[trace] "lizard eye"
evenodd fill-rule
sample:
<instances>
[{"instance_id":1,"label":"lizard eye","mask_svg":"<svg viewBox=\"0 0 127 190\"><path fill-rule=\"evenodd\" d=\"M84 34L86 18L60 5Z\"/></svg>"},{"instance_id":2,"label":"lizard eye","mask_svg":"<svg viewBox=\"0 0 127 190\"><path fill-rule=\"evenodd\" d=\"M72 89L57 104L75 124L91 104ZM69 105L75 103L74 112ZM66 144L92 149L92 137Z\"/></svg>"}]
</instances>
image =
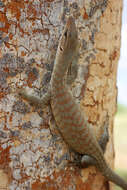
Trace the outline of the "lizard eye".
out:
<instances>
[{"instance_id":1,"label":"lizard eye","mask_svg":"<svg viewBox=\"0 0 127 190\"><path fill-rule=\"evenodd\" d=\"M63 49L60 45L60 50L63 51Z\"/></svg>"},{"instance_id":2,"label":"lizard eye","mask_svg":"<svg viewBox=\"0 0 127 190\"><path fill-rule=\"evenodd\" d=\"M65 38L67 38L67 29L64 34Z\"/></svg>"}]
</instances>

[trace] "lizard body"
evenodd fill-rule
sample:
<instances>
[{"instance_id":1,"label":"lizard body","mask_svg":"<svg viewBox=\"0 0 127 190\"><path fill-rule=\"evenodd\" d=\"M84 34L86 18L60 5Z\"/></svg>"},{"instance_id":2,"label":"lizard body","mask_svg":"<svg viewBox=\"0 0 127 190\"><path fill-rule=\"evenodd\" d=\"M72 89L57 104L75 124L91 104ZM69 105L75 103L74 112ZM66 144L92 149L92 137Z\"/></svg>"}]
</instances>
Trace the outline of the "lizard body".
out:
<instances>
[{"instance_id":1,"label":"lizard body","mask_svg":"<svg viewBox=\"0 0 127 190\"><path fill-rule=\"evenodd\" d=\"M56 56L55 63L52 75L51 82L51 87L49 92L41 99L25 94L27 93L21 90L19 94L24 98L33 104L36 104L36 106L40 106L47 103L50 101L53 113L58 129L66 143L75 151L83 155L87 155L91 156L94 161L94 164L108 180L113 182L118 185L127 190L127 183L111 170L107 164L104 158L103 152L99 144L92 131L89 123L85 119L84 115L81 111L80 106L76 102L69 89L65 82L65 77L69 67L73 60L77 57L78 47L78 36L74 20L71 16L68 19L59 43ZM83 158L82 161L83 163Z\"/></svg>"}]
</instances>

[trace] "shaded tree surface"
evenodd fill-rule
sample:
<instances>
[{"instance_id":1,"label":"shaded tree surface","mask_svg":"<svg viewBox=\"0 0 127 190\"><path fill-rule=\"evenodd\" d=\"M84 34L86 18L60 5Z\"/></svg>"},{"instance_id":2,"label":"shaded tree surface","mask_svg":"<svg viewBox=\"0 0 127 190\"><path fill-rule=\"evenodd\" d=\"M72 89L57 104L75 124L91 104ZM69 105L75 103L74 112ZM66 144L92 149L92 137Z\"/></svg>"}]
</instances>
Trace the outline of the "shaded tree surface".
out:
<instances>
[{"instance_id":1,"label":"shaded tree surface","mask_svg":"<svg viewBox=\"0 0 127 190\"><path fill-rule=\"evenodd\" d=\"M17 95L18 88L25 87L29 92L41 97L44 95L48 88L50 80L59 39L68 15L72 15L75 19L79 37L80 44L79 59L78 63L79 67L77 77L75 81L71 86L72 92L77 102L80 103L82 111L84 115L93 128L95 135L99 139L103 131L103 127L107 113L109 117L109 132L110 136L105 155L106 160L112 168L114 164L113 125L114 115L116 111L116 104L117 92L116 83L117 67L120 51L121 11L122 13L122 0L78 0L78 4L76 0L24 0L20 1L16 0L2 0L0 3L0 114L0 189L19 190L68 190L72 189L77 190L105 190L112 189L112 185L107 182L97 169L93 166L82 168L78 167L74 162L77 154L70 150L57 130L50 107L46 107L44 110L36 109L31 106L24 100Z\"/></svg>"}]
</instances>

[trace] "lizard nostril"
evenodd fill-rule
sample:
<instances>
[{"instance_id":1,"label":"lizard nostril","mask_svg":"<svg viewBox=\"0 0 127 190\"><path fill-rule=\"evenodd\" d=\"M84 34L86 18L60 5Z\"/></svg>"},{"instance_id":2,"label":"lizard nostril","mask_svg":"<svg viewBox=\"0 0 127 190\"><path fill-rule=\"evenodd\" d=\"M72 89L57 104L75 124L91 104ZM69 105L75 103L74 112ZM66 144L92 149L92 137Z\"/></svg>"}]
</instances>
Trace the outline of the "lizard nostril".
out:
<instances>
[{"instance_id":1,"label":"lizard nostril","mask_svg":"<svg viewBox=\"0 0 127 190\"><path fill-rule=\"evenodd\" d=\"M60 50L63 51L63 49L60 45Z\"/></svg>"}]
</instances>

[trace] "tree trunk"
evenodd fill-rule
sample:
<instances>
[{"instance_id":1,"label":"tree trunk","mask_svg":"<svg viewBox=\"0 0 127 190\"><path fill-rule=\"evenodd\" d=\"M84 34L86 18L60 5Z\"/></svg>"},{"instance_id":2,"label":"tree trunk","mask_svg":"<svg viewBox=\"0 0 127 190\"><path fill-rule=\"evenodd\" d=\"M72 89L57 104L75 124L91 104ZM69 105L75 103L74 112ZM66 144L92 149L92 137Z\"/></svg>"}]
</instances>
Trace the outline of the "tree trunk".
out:
<instances>
[{"instance_id":1,"label":"tree trunk","mask_svg":"<svg viewBox=\"0 0 127 190\"><path fill-rule=\"evenodd\" d=\"M117 90L116 85L117 63L119 58L120 48L121 15L122 9L122 0L78 0L65 1L53 0L33 0L29 1L25 0L20 1L16 0L4 0L0 2L0 63L0 114L1 112L0 121L0 189L19 190L27 189L28 190L67 190L71 189L80 190L104 190L109 189L109 184L97 169L93 166L87 167L82 169L73 163L76 154L70 150L55 127L55 123L49 106L42 111L42 110L32 108L26 101L17 96L17 89L21 87L27 87L33 94L42 96L46 92L49 85L59 38L68 15L73 15L76 21L80 43L80 49L79 68L77 77L72 87L72 91L77 101L81 104L81 108L85 116L92 125L98 140L102 132L107 113L109 117L109 129L110 139L106 150L105 157L110 166L113 167L114 159L113 132L113 123L116 106Z\"/></svg>"}]
</instances>

